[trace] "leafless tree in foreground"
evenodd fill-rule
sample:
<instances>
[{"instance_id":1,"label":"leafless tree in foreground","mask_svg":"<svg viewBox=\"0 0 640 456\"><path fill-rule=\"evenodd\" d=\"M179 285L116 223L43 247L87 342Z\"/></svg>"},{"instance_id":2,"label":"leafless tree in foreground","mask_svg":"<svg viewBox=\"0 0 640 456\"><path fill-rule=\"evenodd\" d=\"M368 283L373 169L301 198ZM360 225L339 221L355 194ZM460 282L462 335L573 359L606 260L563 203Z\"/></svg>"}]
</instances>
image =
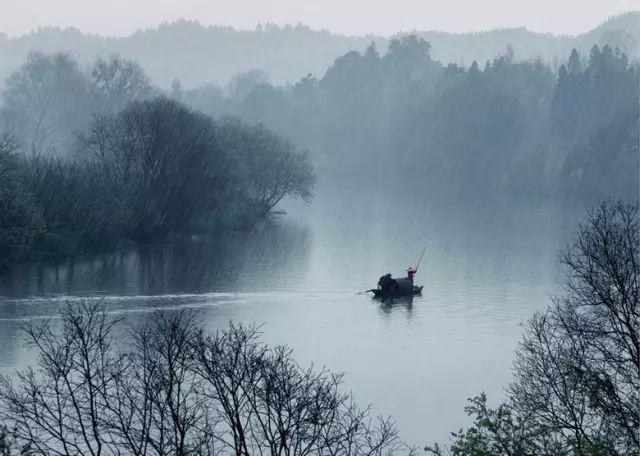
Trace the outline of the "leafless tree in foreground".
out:
<instances>
[{"instance_id":1,"label":"leafless tree in foreground","mask_svg":"<svg viewBox=\"0 0 640 456\"><path fill-rule=\"evenodd\" d=\"M564 294L554 299L549 309L533 316L526 326L524 336L516 354L515 377L509 389L508 399L496 409L488 409L484 394L472 400L466 411L476 419L470 428L453 434L450 452L455 456L489 455L536 455L599 456L640 454L640 313L639 298L640 256L638 206L604 202L589 212L586 223L580 226L574 242L560 257L567 270L567 280ZM445 454L437 445L427 451L439 455Z\"/></svg>"},{"instance_id":2,"label":"leafless tree in foreground","mask_svg":"<svg viewBox=\"0 0 640 456\"><path fill-rule=\"evenodd\" d=\"M351 396L340 391L342 377L325 370L303 369L293 360L290 349L281 346L270 348L259 342L257 329L231 325L227 330L212 336L205 336L201 333L195 345L195 368L206 385L204 394L219 407L216 414L221 418L214 433L224 451L240 455L258 454L285 455L378 455L391 453L402 448L393 424L386 418L371 422L369 409L361 410L355 405Z\"/></svg>"},{"instance_id":3,"label":"leafless tree in foreground","mask_svg":"<svg viewBox=\"0 0 640 456\"><path fill-rule=\"evenodd\" d=\"M551 308L532 319L517 356L516 379L512 389L517 402L527 411L566 436L577 450L599 448L609 454L628 454L640 451L640 314L639 297L640 259L638 207L634 205L603 203L589 213L587 223L581 226L573 245L560 257L568 270L565 296L555 299Z\"/></svg>"},{"instance_id":4,"label":"leafless tree in foreground","mask_svg":"<svg viewBox=\"0 0 640 456\"><path fill-rule=\"evenodd\" d=\"M85 303L67 307L61 317L59 328L51 322L26 326L27 340L39 353L38 366L0 380L0 418L11 426L3 435L11 439L10 446L28 454L49 455L207 455L222 454L247 455L386 455L405 449L390 419L372 418L369 409L358 409L350 395L341 391L342 377L324 369L302 368L293 360L291 350L285 347L270 347L261 342L257 328L231 325L225 330L209 335L197 323L194 314L187 312L157 313L147 322L134 328L125 349L114 348L113 330L118 321L109 318L100 305Z\"/></svg>"},{"instance_id":5,"label":"leafless tree in foreground","mask_svg":"<svg viewBox=\"0 0 640 456\"><path fill-rule=\"evenodd\" d=\"M70 307L63 312L59 331L54 332L51 324L28 324L25 328L28 344L35 348L39 356L37 369L29 368L15 375L16 386L9 377L2 378L0 385L0 399L2 406L3 421L15 425L17 441L30 446L34 454L82 454L91 455L114 454L106 412L107 399L114 386L113 377L119 374L119 357L112 348L111 331L115 322L108 320L106 314L94 307L87 306L77 309Z\"/></svg>"},{"instance_id":6,"label":"leafless tree in foreground","mask_svg":"<svg viewBox=\"0 0 640 456\"><path fill-rule=\"evenodd\" d=\"M124 375L116 377L114 391L109 402L110 422L114 433L118 436L118 443L125 454L144 455L178 455L182 456L208 454L209 445L213 437L209 431L210 416L206 399L201 393L201 382L194 372L192 352L195 329L194 315L187 312L179 312L174 314L155 314L148 323L137 325L131 333L132 349L121 356L125 364Z\"/></svg>"}]
</instances>

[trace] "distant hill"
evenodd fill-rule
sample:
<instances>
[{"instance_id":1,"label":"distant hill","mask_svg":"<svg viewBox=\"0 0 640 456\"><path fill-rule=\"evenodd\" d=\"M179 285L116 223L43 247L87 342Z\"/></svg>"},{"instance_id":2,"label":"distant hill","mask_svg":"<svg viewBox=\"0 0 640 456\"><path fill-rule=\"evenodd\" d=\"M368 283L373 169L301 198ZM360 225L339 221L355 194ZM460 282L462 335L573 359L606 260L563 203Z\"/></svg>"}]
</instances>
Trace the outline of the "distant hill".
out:
<instances>
[{"instance_id":1,"label":"distant hill","mask_svg":"<svg viewBox=\"0 0 640 456\"><path fill-rule=\"evenodd\" d=\"M266 72L274 83L294 82L309 73L321 76L336 58L350 50L364 50L372 40L381 52L386 49L389 38L374 36L345 36L299 25L280 27L270 24L252 31L242 31L220 26L203 26L196 22L181 20L152 29L139 31L128 37L112 38L82 33L75 29L44 28L24 36L13 38L0 34L0 82L21 64L29 50L47 52L66 51L79 58L84 65L100 54L118 53L127 58L138 60L156 84L166 88L177 77L186 89L206 82L225 84L235 73L257 68ZM549 62L564 61L573 47L586 54L594 44L609 44L620 47L633 59L640 58L640 12L635 11L611 18L592 31L576 36L561 36L531 32L525 28L501 29L476 33L414 32L432 43L432 56L441 62L470 64L474 60L483 62L505 52L507 45L512 45L516 59L540 58Z\"/></svg>"},{"instance_id":2,"label":"distant hill","mask_svg":"<svg viewBox=\"0 0 640 456\"><path fill-rule=\"evenodd\" d=\"M516 59L540 58L548 62L564 62L568 57L572 49L576 48L582 55L587 55L594 44L602 45L607 44L622 49L633 59L640 59L640 12L634 11L611 18L593 30L576 36L556 35L532 32L525 28L499 29L484 32L455 34L440 32L416 32L431 44L433 58L442 62L449 62L470 64L474 59L481 63L503 53L509 44L513 49Z\"/></svg>"}]
</instances>

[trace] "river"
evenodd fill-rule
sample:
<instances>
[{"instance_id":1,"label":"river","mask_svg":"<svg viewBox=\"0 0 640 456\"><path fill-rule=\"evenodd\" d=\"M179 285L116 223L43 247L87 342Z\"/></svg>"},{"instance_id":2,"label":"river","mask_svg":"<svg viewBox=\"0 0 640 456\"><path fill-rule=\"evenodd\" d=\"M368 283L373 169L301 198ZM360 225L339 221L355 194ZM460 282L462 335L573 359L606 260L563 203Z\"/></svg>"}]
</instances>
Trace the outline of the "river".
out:
<instances>
[{"instance_id":1,"label":"river","mask_svg":"<svg viewBox=\"0 0 640 456\"><path fill-rule=\"evenodd\" d=\"M449 433L468 423L463 410L467 398L485 391L493 405L501 398L510 379L513 354L522 331L521 323L549 302L548 293L558 291L562 278L557 260L557 249L566 243L575 226L575 217L566 215L566 210L546 204L459 205L424 206L409 202L375 202L365 194L349 196L348 200L327 193L310 206L287 205L288 214L249 233L235 233L216 240L196 238L170 244L132 248L112 253L65 260L56 264L31 264L19 266L10 275L0 276L0 372L7 373L35 362L34 355L24 346L19 324L27 320L53 317L66 302L86 298L102 300L109 311L134 321L160 309L197 308L206 324L212 328L224 326L230 320L263 325L264 341L292 346L296 358L303 364L323 365L345 373L345 388L352 390L361 404L371 403L375 414L392 415L404 440L421 447L434 441L447 442ZM415 262L424 244L428 249L415 281L424 285L423 295L408 301L382 303L357 292L373 287L382 273L400 274Z\"/></svg>"}]
</instances>

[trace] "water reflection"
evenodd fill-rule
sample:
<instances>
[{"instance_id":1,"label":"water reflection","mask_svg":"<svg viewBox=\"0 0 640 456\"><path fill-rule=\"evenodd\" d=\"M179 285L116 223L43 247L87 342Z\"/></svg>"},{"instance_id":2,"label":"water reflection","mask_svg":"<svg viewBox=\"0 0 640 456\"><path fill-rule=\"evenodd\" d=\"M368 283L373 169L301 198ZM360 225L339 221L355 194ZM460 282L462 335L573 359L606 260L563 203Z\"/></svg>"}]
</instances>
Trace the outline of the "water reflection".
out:
<instances>
[{"instance_id":1,"label":"water reflection","mask_svg":"<svg viewBox=\"0 0 640 456\"><path fill-rule=\"evenodd\" d=\"M270 223L248 233L241 232L229 234L220 238L206 237L195 237L167 244L142 246L121 250L113 253L69 259L53 264L35 264L19 266L10 275L0 276L0 295L6 298L21 298L33 296L95 296L99 295L146 296L169 294L191 294L219 291L272 288L287 285L287 277L295 277L304 269L307 262L312 239L310 230L306 226L283 223L277 225ZM6 306L2 306L2 313L7 313Z\"/></svg>"},{"instance_id":2,"label":"water reflection","mask_svg":"<svg viewBox=\"0 0 640 456\"><path fill-rule=\"evenodd\" d=\"M401 311L405 312L407 318L411 318L413 309L414 299L418 300L419 302L423 301L422 297L404 296L405 297L385 298L375 299L373 300L379 303L379 307L382 313L388 315L393 312L397 312Z\"/></svg>"},{"instance_id":3,"label":"water reflection","mask_svg":"<svg viewBox=\"0 0 640 456\"><path fill-rule=\"evenodd\" d=\"M305 213L303 209L275 224L266 224L250 233L233 233L221 238L192 238L172 243L125 249L112 253L66 260L56 264L23 265L8 276L0 276L0 372L33 363L17 328L21 321L55 315L66 302L86 298L102 301L111 313L135 321L159 309L199 308L205 325L212 329L224 326L230 320L264 325L265 342L291 345L301 364L315 363L346 373L346 382L362 403L373 403L375 413L394 415L403 438L414 444L446 440L449 432L465 423L465 398L484 391L497 400L509 379L511 356L521 332L520 322L547 303L547 293L556 286L556 252L574 225L561 216L563 208L545 207L431 207L373 203L381 200L370 195L352 195L348 200L338 193L323 196ZM382 273L400 274L415 261L425 243L429 246L416 280L425 286L422 296L382 301L355 292L373 288Z\"/></svg>"}]
</instances>

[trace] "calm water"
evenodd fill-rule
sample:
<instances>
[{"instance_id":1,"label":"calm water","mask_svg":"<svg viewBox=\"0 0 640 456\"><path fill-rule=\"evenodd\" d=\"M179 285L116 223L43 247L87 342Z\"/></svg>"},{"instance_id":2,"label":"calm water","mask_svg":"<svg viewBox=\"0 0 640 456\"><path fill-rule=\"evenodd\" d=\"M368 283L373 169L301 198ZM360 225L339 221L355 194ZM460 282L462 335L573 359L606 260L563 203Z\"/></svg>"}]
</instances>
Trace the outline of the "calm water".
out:
<instances>
[{"instance_id":1,"label":"calm water","mask_svg":"<svg viewBox=\"0 0 640 456\"><path fill-rule=\"evenodd\" d=\"M361 403L372 403L375 413L394 416L403 438L414 445L448 440L448 433L467 423L463 410L467 398L484 390L496 402L509 380L513 351L521 332L520 323L548 303L548 293L558 288L557 248L565 243L575 224L562 210L544 205L515 209L510 204L490 208L449 205L435 209L408 203L373 204L363 195L352 195L350 202L327 194L309 208L291 207L291 214L250 234L235 234L217 242L195 239L171 245L144 247L110 254L64 261L56 265L24 265L8 276L0 276L0 373L33 363L34 357L23 345L19 327L24 320L54 316L66 301L86 297L103 300L110 312L124 314L128 320L144 318L152 311L188 306L200 309L203 320L212 328L225 325L229 320L262 323L266 342L292 345L298 361L323 365L346 374L346 386L352 389ZM429 247L415 281L425 285L423 296L386 305L356 292L373 287L381 273L399 274L416 260L424 243Z\"/></svg>"}]
</instances>

